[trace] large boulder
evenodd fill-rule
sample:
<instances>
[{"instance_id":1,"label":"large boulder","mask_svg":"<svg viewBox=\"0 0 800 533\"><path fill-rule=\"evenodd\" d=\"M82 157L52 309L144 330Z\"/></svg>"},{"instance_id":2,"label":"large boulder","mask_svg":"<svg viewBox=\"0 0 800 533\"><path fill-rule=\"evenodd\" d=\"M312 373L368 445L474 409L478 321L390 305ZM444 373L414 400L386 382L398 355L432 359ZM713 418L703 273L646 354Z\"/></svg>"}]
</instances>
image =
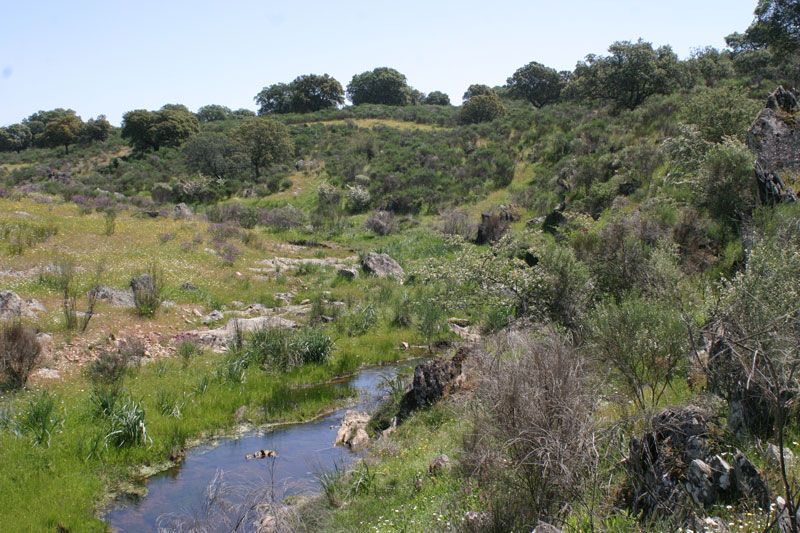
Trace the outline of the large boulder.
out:
<instances>
[{"instance_id":1,"label":"large boulder","mask_svg":"<svg viewBox=\"0 0 800 533\"><path fill-rule=\"evenodd\" d=\"M462 363L469 349L463 346L452 359L445 359L439 358L430 360L417 366L414 371L413 381L411 387L404 395L401 400L397 417L400 422L412 412L418 409L434 404L453 388L457 377L461 374Z\"/></svg>"},{"instance_id":2,"label":"large boulder","mask_svg":"<svg viewBox=\"0 0 800 533\"><path fill-rule=\"evenodd\" d=\"M768 497L766 486L760 473L750 461L737 450L732 467L718 454L712 454L709 439L709 429L715 418L711 411L701 407L691 405L663 409L651 419L651 429L639 438L631 437L628 457L626 463L628 478L628 506L634 514L656 515L681 522L691 518L679 514L688 512L692 507L687 497L697 506L711 506L722 499L728 501L742 496L755 501L764 508Z\"/></svg>"},{"instance_id":3,"label":"large boulder","mask_svg":"<svg viewBox=\"0 0 800 533\"><path fill-rule=\"evenodd\" d=\"M748 145L756 157L756 174L761 202L774 203L785 201L796 201L797 198L793 190L785 185L785 178L790 177L797 177L800 172L800 128L797 121L796 115L800 110L797 91L780 87L769 95L765 108L760 112L752 124L747 135Z\"/></svg>"},{"instance_id":4,"label":"large boulder","mask_svg":"<svg viewBox=\"0 0 800 533\"><path fill-rule=\"evenodd\" d=\"M37 313L46 311L41 303L34 299L23 300L16 292L8 290L2 290L0 293L0 319L31 318L36 318Z\"/></svg>"},{"instance_id":5,"label":"large boulder","mask_svg":"<svg viewBox=\"0 0 800 533\"><path fill-rule=\"evenodd\" d=\"M175 218L182 219L191 218L193 214L190 208L184 203L178 203L173 209L173 211Z\"/></svg>"},{"instance_id":6,"label":"large boulder","mask_svg":"<svg viewBox=\"0 0 800 533\"><path fill-rule=\"evenodd\" d=\"M404 278L405 274L401 266L393 259L389 255L381 253L370 252L360 261L365 272L370 273L381 278L392 277L401 280Z\"/></svg>"},{"instance_id":7,"label":"large boulder","mask_svg":"<svg viewBox=\"0 0 800 533\"><path fill-rule=\"evenodd\" d=\"M98 285L89 291L88 296L93 297L99 301L105 301L115 307L135 307L133 292L129 290L118 289L104 285Z\"/></svg>"}]
</instances>

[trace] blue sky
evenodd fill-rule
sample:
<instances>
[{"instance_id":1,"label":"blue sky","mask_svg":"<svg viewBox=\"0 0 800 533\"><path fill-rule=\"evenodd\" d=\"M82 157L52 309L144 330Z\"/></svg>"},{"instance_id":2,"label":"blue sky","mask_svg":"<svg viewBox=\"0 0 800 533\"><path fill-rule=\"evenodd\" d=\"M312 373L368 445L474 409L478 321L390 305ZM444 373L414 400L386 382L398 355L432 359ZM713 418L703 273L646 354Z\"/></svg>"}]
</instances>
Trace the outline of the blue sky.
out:
<instances>
[{"instance_id":1,"label":"blue sky","mask_svg":"<svg viewBox=\"0 0 800 533\"><path fill-rule=\"evenodd\" d=\"M85 119L104 113L113 124L119 124L122 114L133 109L156 109L167 103L181 103L193 110L209 103L256 110L253 97L263 86L293 80L297 75L329 73L345 86L354 75L379 66L391 66L406 75L410 84L425 93L441 89L457 105L470 83L501 85L516 69L533 60L561 70L570 70L589 53L604 54L612 41L643 39L657 45L670 44L682 59L694 48L709 45L724 48L724 35L745 29L752 20L756 0L638 0L418 1L404 1L288 2L232 0L226 2L169 0L153 1L29 0L25 2L4 2L0 9L0 126L14 123L40 109L72 108Z\"/></svg>"}]
</instances>

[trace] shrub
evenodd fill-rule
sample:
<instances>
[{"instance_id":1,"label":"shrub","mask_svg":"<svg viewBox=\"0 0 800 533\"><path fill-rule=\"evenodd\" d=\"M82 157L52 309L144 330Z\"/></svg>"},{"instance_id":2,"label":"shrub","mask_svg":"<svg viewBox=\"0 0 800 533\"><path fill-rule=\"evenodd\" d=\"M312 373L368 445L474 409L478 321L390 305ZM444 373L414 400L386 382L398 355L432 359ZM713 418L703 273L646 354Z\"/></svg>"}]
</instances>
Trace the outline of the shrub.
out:
<instances>
[{"instance_id":1,"label":"shrub","mask_svg":"<svg viewBox=\"0 0 800 533\"><path fill-rule=\"evenodd\" d=\"M371 213L365 222L365 228L383 236L388 235L395 232L397 228L395 218L393 213L389 211L379 211Z\"/></svg>"},{"instance_id":2,"label":"shrub","mask_svg":"<svg viewBox=\"0 0 800 533\"><path fill-rule=\"evenodd\" d=\"M152 439L148 438L145 422L145 411L141 403L136 401L132 397L128 396L117 403L116 408L112 412L110 418L110 428L105 438L106 442L110 442L118 447L146 445Z\"/></svg>"},{"instance_id":3,"label":"shrub","mask_svg":"<svg viewBox=\"0 0 800 533\"><path fill-rule=\"evenodd\" d=\"M99 385L112 388L118 388L127 370L132 358L132 351L125 349L121 349L116 351L102 350L99 354L97 358L87 364L85 368L86 373L90 380Z\"/></svg>"},{"instance_id":4,"label":"shrub","mask_svg":"<svg viewBox=\"0 0 800 533\"><path fill-rule=\"evenodd\" d=\"M41 348L36 338L35 331L19 322L3 323L0 333L0 372L13 388L24 387L30 375L39 365Z\"/></svg>"},{"instance_id":5,"label":"shrub","mask_svg":"<svg viewBox=\"0 0 800 533\"><path fill-rule=\"evenodd\" d=\"M58 427L63 424L63 420L57 412L57 397L52 393L46 390L42 390L31 398L26 409L19 414L16 424L17 431L22 434L30 434L34 445L38 446L43 444L47 447L49 447L53 431Z\"/></svg>"},{"instance_id":6,"label":"shrub","mask_svg":"<svg viewBox=\"0 0 800 533\"><path fill-rule=\"evenodd\" d=\"M585 362L573 349L553 332L540 339L531 333L518 331L497 338L491 353L479 355L476 375L482 376L476 395L477 407L473 428L465 437L465 452L461 467L477 480L487 498L497 500L493 519L499 531L531 530L540 519L550 522L582 496L584 480L596 463L593 428L593 395Z\"/></svg>"},{"instance_id":7,"label":"shrub","mask_svg":"<svg viewBox=\"0 0 800 533\"><path fill-rule=\"evenodd\" d=\"M104 234L111 237L115 232L115 223L117 216L117 212L115 208L109 208L104 211Z\"/></svg>"},{"instance_id":8,"label":"shrub","mask_svg":"<svg viewBox=\"0 0 800 533\"><path fill-rule=\"evenodd\" d=\"M672 378L681 371L687 360L689 345L685 326L679 313L670 303L638 297L630 297L618 303L600 304L588 320L587 326L590 349L597 359L616 373L636 406L643 411L657 406Z\"/></svg>"},{"instance_id":9,"label":"shrub","mask_svg":"<svg viewBox=\"0 0 800 533\"><path fill-rule=\"evenodd\" d=\"M280 230L285 230L301 226L305 223L306 215L300 208L289 205L283 207L262 211L260 217L260 223L264 225Z\"/></svg>"},{"instance_id":10,"label":"shrub","mask_svg":"<svg viewBox=\"0 0 800 533\"><path fill-rule=\"evenodd\" d=\"M134 278L131 282L136 310L140 316L152 317L161 305L162 301L161 295L163 288L163 270L154 262L149 264L147 273Z\"/></svg>"},{"instance_id":11,"label":"shrub","mask_svg":"<svg viewBox=\"0 0 800 533\"><path fill-rule=\"evenodd\" d=\"M368 190L359 185L354 186L348 186L346 196L346 205L349 212L354 213L360 213L368 209L371 202L371 196Z\"/></svg>"},{"instance_id":12,"label":"shrub","mask_svg":"<svg viewBox=\"0 0 800 533\"><path fill-rule=\"evenodd\" d=\"M438 228L443 233L449 235L456 235L468 240L475 238L476 225L470 221L470 215L465 211L458 209L450 209L441 214Z\"/></svg>"}]
</instances>

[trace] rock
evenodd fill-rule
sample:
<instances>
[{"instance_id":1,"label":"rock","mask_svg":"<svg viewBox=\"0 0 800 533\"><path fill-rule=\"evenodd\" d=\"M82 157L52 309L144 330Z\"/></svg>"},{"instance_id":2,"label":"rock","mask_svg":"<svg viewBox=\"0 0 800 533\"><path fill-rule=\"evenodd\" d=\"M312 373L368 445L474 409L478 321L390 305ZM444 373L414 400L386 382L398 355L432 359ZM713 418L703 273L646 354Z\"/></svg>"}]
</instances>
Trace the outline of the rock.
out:
<instances>
[{"instance_id":1,"label":"rock","mask_svg":"<svg viewBox=\"0 0 800 533\"><path fill-rule=\"evenodd\" d=\"M509 220L500 213L481 213L481 221L478 226L475 243L479 244L485 244L494 242L500 239L509 227Z\"/></svg>"},{"instance_id":2,"label":"rock","mask_svg":"<svg viewBox=\"0 0 800 533\"><path fill-rule=\"evenodd\" d=\"M39 378L44 379L59 379L61 378L60 374L57 370L48 368L41 368L32 373L33 375Z\"/></svg>"},{"instance_id":3,"label":"rock","mask_svg":"<svg viewBox=\"0 0 800 533\"><path fill-rule=\"evenodd\" d=\"M768 491L767 487L758 470L755 466L741 451L737 450L733 461L734 475L737 489L746 497L753 499L763 508L766 509L769 502Z\"/></svg>"},{"instance_id":4,"label":"rock","mask_svg":"<svg viewBox=\"0 0 800 533\"><path fill-rule=\"evenodd\" d=\"M135 305L134 297L132 291L114 288L103 285L98 285L89 291L89 296L93 295L97 301L106 301L115 307L134 307Z\"/></svg>"},{"instance_id":5,"label":"rock","mask_svg":"<svg viewBox=\"0 0 800 533\"><path fill-rule=\"evenodd\" d=\"M714 484L714 473L711 467L707 464L699 459L694 459L690 464L688 470L686 488L692 498L697 505L705 506L712 504L716 501L717 496Z\"/></svg>"},{"instance_id":6,"label":"rock","mask_svg":"<svg viewBox=\"0 0 800 533\"><path fill-rule=\"evenodd\" d=\"M469 326L470 324L470 320L465 318L452 317L448 319L448 323L456 325L460 327L465 328Z\"/></svg>"},{"instance_id":7,"label":"rock","mask_svg":"<svg viewBox=\"0 0 800 533\"><path fill-rule=\"evenodd\" d=\"M441 473L445 470L452 468L453 464L452 460L445 454L442 454L438 456L429 464L428 471L430 475L435 476Z\"/></svg>"},{"instance_id":8,"label":"rock","mask_svg":"<svg viewBox=\"0 0 800 533\"><path fill-rule=\"evenodd\" d=\"M173 209L173 213L176 218L180 219L191 218L193 214L190 208L184 203L178 203Z\"/></svg>"},{"instance_id":9,"label":"rock","mask_svg":"<svg viewBox=\"0 0 800 533\"><path fill-rule=\"evenodd\" d=\"M245 306L244 302L234 300L234 301L231 302L231 305L233 308L240 309L244 307L246 307Z\"/></svg>"},{"instance_id":10,"label":"rock","mask_svg":"<svg viewBox=\"0 0 800 533\"><path fill-rule=\"evenodd\" d=\"M467 531L474 532L484 531L490 524L491 520L491 514L487 511L470 511L464 514L464 524L467 530Z\"/></svg>"},{"instance_id":11,"label":"rock","mask_svg":"<svg viewBox=\"0 0 800 533\"><path fill-rule=\"evenodd\" d=\"M396 261L386 254L380 253L370 252L362 259L361 264L365 272L372 274L380 278L392 277L401 281L403 280L405 275L404 271Z\"/></svg>"},{"instance_id":12,"label":"rock","mask_svg":"<svg viewBox=\"0 0 800 533\"><path fill-rule=\"evenodd\" d=\"M54 340L52 335L47 333L38 333L36 336L36 341L39 345L40 349L40 361L46 365L52 363L54 359Z\"/></svg>"},{"instance_id":13,"label":"rock","mask_svg":"<svg viewBox=\"0 0 800 533\"><path fill-rule=\"evenodd\" d=\"M564 533L560 529L548 523L544 522L540 520L537 524L537 526L533 529L532 533Z\"/></svg>"},{"instance_id":14,"label":"rock","mask_svg":"<svg viewBox=\"0 0 800 533\"><path fill-rule=\"evenodd\" d=\"M778 467L780 466L780 450L778 446L770 443L767 448L766 453L766 457L769 464ZM787 468L787 469L793 465L795 461L795 457L792 451L784 446L783 452L784 462Z\"/></svg>"},{"instance_id":15,"label":"rock","mask_svg":"<svg viewBox=\"0 0 800 533\"><path fill-rule=\"evenodd\" d=\"M687 466L695 460L700 460L707 455L706 439L708 435L707 424L712 417L710 411L692 405L661 409L651 420L651 430L643 434L641 438L631 437L629 448L629 456L626 462L628 477L632 492L629 506L634 514L642 512L646 515L654 513L666 516L673 514L675 509L687 509L686 497L683 487L683 479L688 477ZM694 467L698 475L698 495L703 496L709 485L700 479L707 474L713 478L713 471L703 469L699 463ZM703 472L703 476L699 475L698 469Z\"/></svg>"},{"instance_id":16,"label":"rock","mask_svg":"<svg viewBox=\"0 0 800 533\"><path fill-rule=\"evenodd\" d=\"M277 452L273 450L267 450L263 449L257 451L252 454L245 455L246 460L257 459L274 458L278 458Z\"/></svg>"},{"instance_id":17,"label":"rock","mask_svg":"<svg viewBox=\"0 0 800 533\"><path fill-rule=\"evenodd\" d=\"M194 284L190 282L186 282L180 286L180 289L184 291L195 291L199 290Z\"/></svg>"},{"instance_id":18,"label":"rock","mask_svg":"<svg viewBox=\"0 0 800 533\"><path fill-rule=\"evenodd\" d=\"M397 427L397 417L393 417L391 420L389 427L381 431L381 436L383 437L387 437L394 433L396 431Z\"/></svg>"},{"instance_id":19,"label":"rock","mask_svg":"<svg viewBox=\"0 0 800 533\"><path fill-rule=\"evenodd\" d=\"M728 492L735 488L734 469L718 454L711 459L709 465L713 471L714 479L714 484L718 491L719 492Z\"/></svg>"},{"instance_id":20,"label":"rock","mask_svg":"<svg viewBox=\"0 0 800 533\"><path fill-rule=\"evenodd\" d=\"M224 319L224 315L221 311L217 310L213 310L213 311L201 319L201 323L206 324L223 320Z\"/></svg>"},{"instance_id":21,"label":"rock","mask_svg":"<svg viewBox=\"0 0 800 533\"><path fill-rule=\"evenodd\" d=\"M237 423L242 422L246 413L246 406L242 405L235 411L234 415L234 419L235 419Z\"/></svg>"},{"instance_id":22,"label":"rock","mask_svg":"<svg viewBox=\"0 0 800 533\"><path fill-rule=\"evenodd\" d=\"M369 421L370 417L366 412L357 410L348 410L344 415L333 446L340 445L345 445L354 450L360 449L368 443L369 437L366 431L366 427Z\"/></svg>"},{"instance_id":23,"label":"rock","mask_svg":"<svg viewBox=\"0 0 800 533\"><path fill-rule=\"evenodd\" d=\"M41 303L34 299L24 300L14 292L9 290L2 290L0 293L0 319L29 318L36 318L37 313L46 311Z\"/></svg>"},{"instance_id":24,"label":"rock","mask_svg":"<svg viewBox=\"0 0 800 533\"><path fill-rule=\"evenodd\" d=\"M458 359L458 355L452 359L433 359L415 367L413 380L411 388L406 392L401 400L397 420L401 421L415 410L433 404L445 395L450 389L455 379L461 372L461 363L463 359Z\"/></svg>"},{"instance_id":25,"label":"rock","mask_svg":"<svg viewBox=\"0 0 800 533\"><path fill-rule=\"evenodd\" d=\"M130 288L134 293L138 292L145 293L155 293L155 286L154 282L152 278L149 274L143 274L134 278L130 282Z\"/></svg>"},{"instance_id":26,"label":"rock","mask_svg":"<svg viewBox=\"0 0 800 533\"><path fill-rule=\"evenodd\" d=\"M238 322L238 330L243 334L262 328L295 328L297 325L294 321L279 317L273 316L262 316L247 319L243 318L234 318L229 320L225 326L220 328L207 330L193 330L184 333L193 336L198 343L216 348L224 348L234 337L237 329L236 325Z\"/></svg>"},{"instance_id":27,"label":"rock","mask_svg":"<svg viewBox=\"0 0 800 533\"><path fill-rule=\"evenodd\" d=\"M798 112L798 93L793 90L787 90L779 86L768 98L765 107L757 116L747 133L747 143L756 156L756 173L760 198L762 202L771 204L786 201L796 201L797 198L791 188L785 186L782 175L790 175L796 177L800 171L800 130L793 115Z\"/></svg>"},{"instance_id":28,"label":"rock","mask_svg":"<svg viewBox=\"0 0 800 533\"><path fill-rule=\"evenodd\" d=\"M478 333L478 329L474 327L470 326L463 327L455 323L451 322L448 325L449 329L464 341L473 343L480 342L482 336Z\"/></svg>"},{"instance_id":29,"label":"rock","mask_svg":"<svg viewBox=\"0 0 800 533\"><path fill-rule=\"evenodd\" d=\"M275 292L274 297L276 300L280 300L288 304L290 304L294 298L296 296L292 293L290 292L286 292L284 293L276 293Z\"/></svg>"},{"instance_id":30,"label":"rock","mask_svg":"<svg viewBox=\"0 0 800 533\"><path fill-rule=\"evenodd\" d=\"M357 269L353 268L340 268L337 273L338 276L343 278L349 280L357 279L359 277L359 273Z\"/></svg>"}]
</instances>

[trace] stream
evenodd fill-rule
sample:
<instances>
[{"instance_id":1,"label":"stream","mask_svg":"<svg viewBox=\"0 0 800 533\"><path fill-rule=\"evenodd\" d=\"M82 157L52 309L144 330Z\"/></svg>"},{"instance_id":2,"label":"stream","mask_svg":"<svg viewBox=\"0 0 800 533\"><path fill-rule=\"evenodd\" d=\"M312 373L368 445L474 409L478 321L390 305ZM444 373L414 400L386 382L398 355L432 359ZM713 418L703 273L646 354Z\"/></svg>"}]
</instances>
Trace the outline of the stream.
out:
<instances>
[{"instance_id":1,"label":"stream","mask_svg":"<svg viewBox=\"0 0 800 533\"><path fill-rule=\"evenodd\" d=\"M235 438L227 438L188 449L185 458L178 465L147 480L147 495L142 498L126 497L103 517L115 532L134 532L157 531L159 516L166 515L192 516L202 513L202 502L206 499L207 488L219 471L223 471L223 478L226 483L237 483L263 492L264 487L271 487L277 500L295 494L319 489L316 473L337 467L347 467L358 455L347 448L333 445L338 429L343 415L349 409L371 410L380 402L380 385L383 379L393 377L399 369L413 367L421 361L416 359L389 366L364 368L356 375L334 383L316 386L353 387L359 391L356 404L307 423L277 426L266 431L254 431ZM245 456L262 449L276 451L277 458L245 460ZM253 530L249 523L244 531Z\"/></svg>"}]
</instances>

